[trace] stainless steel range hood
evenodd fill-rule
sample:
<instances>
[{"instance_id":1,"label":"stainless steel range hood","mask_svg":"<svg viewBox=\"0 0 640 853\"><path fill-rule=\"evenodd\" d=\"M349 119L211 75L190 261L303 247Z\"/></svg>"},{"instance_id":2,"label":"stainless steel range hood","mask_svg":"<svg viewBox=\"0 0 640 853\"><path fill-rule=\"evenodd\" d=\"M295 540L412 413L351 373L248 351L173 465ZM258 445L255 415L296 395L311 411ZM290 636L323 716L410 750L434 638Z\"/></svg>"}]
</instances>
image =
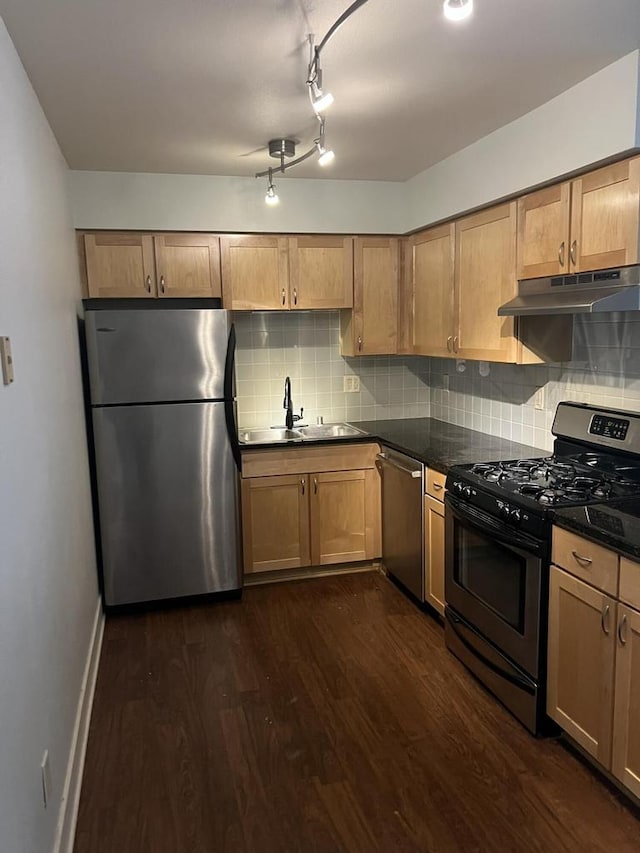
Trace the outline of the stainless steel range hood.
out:
<instances>
[{"instance_id":1,"label":"stainless steel range hood","mask_svg":"<svg viewBox=\"0 0 640 853\"><path fill-rule=\"evenodd\" d=\"M596 313L620 311L640 311L640 265L594 272L519 281L518 295L498 309L498 316L521 316Z\"/></svg>"}]
</instances>

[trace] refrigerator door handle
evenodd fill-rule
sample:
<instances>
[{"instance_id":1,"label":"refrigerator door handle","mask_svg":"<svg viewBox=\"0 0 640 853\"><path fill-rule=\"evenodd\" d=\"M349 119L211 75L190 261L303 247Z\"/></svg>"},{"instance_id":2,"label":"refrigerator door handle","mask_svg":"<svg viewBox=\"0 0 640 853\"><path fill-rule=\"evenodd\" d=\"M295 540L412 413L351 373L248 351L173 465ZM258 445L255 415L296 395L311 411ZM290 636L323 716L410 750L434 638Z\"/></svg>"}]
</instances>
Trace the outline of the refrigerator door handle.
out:
<instances>
[{"instance_id":1,"label":"refrigerator door handle","mask_svg":"<svg viewBox=\"0 0 640 853\"><path fill-rule=\"evenodd\" d=\"M225 365L224 380L224 395L225 417L227 431L237 469L241 472L241 457L234 408L234 371L236 340L235 326L232 323L229 334L228 343Z\"/></svg>"}]
</instances>

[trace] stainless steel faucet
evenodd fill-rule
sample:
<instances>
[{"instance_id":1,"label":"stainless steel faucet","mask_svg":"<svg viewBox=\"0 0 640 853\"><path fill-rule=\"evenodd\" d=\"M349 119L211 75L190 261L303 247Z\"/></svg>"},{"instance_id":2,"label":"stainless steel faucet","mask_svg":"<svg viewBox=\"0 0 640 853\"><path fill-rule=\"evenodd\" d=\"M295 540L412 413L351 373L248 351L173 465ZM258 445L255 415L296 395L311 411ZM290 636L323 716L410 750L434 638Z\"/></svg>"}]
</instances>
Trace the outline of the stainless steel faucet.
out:
<instances>
[{"instance_id":1,"label":"stainless steel faucet","mask_svg":"<svg viewBox=\"0 0 640 853\"><path fill-rule=\"evenodd\" d=\"M284 398L283 406L286 410L286 414L285 425L287 429L292 430L294 422L301 421L303 414L303 408L300 409L300 415L295 415L293 412L293 407L291 395L291 381L289 376L285 377L284 390L285 395Z\"/></svg>"}]
</instances>

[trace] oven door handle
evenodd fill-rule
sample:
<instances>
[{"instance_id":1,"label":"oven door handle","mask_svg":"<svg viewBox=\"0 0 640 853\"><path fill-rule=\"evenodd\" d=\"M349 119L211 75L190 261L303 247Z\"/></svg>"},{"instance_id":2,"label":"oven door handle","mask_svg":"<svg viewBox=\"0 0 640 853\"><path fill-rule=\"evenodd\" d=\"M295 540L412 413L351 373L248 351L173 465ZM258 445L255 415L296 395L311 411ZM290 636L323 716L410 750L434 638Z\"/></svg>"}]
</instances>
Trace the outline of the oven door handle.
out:
<instances>
[{"instance_id":1,"label":"oven door handle","mask_svg":"<svg viewBox=\"0 0 640 853\"><path fill-rule=\"evenodd\" d=\"M535 695L536 691L534 685L528 681L514 673L504 670L484 655L466 639L458 627L462 622L453 613L449 612L447 616L452 629L460 641L470 653L486 666L491 671L498 676L523 690L531 695Z\"/></svg>"},{"instance_id":2,"label":"oven door handle","mask_svg":"<svg viewBox=\"0 0 640 853\"><path fill-rule=\"evenodd\" d=\"M521 553L525 551L539 556L543 556L544 544L539 541L516 529L514 530L501 523L488 514L477 509L463 504L447 492L445 496L445 504L460 518L469 522L484 531L489 533L497 540Z\"/></svg>"}]
</instances>

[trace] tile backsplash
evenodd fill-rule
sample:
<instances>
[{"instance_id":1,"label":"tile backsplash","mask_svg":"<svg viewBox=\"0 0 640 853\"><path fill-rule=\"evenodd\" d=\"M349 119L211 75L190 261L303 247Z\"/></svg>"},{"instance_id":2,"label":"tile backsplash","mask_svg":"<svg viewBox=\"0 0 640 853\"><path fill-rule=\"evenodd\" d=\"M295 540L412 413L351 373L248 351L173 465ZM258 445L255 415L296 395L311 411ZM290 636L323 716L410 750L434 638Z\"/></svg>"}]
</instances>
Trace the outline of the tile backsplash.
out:
<instances>
[{"instance_id":1,"label":"tile backsplash","mask_svg":"<svg viewBox=\"0 0 640 853\"><path fill-rule=\"evenodd\" d=\"M237 313L234 318L238 338L237 371L239 426L260 427L284 424L283 396L285 375L291 376L294 411L304 407L304 423L314 423L320 415L328 422L429 416L548 450L552 447L551 425L558 401L569 400L640 411L640 312L575 316L572 362L562 364L521 366L422 357L384 356L353 358L340 356L338 311L315 312L285 312ZM344 392L344 376L358 376L361 389L357 392Z\"/></svg>"},{"instance_id":2,"label":"tile backsplash","mask_svg":"<svg viewBox=\"0 0 640 853\"><path fill-rule=\"evenodd\" d=\"M577 315L574 319L574 333L572 362L557 365L521 366L465 362L443 359L430 359L431 416L446 421L497 435L547 450L552 449L553 437L550 430L558 401L568 400L640 412L640 311L621 314Z\"/></svg>"},{"instance_id":3,"label":"tile backsplash","mask_svg":"<svg viewBox=\"0 0 640 853\"><path fill-rule=\"evenodd\" d=\"M238 312L234 315L237 337L236 370L239 426L245 428L284 425L283 405L285 376L291 377L294 412L304 407L304 423L315 423L318 416L329 422L429 416L430 395L429 374L430 360L418 357L386 356L347 358L340 355L339 338L340 334L339 311L315 311L311 312ZM345 376L357 376L361 382L359 392L344 392Z\"/></svg>"}]
</instances>

